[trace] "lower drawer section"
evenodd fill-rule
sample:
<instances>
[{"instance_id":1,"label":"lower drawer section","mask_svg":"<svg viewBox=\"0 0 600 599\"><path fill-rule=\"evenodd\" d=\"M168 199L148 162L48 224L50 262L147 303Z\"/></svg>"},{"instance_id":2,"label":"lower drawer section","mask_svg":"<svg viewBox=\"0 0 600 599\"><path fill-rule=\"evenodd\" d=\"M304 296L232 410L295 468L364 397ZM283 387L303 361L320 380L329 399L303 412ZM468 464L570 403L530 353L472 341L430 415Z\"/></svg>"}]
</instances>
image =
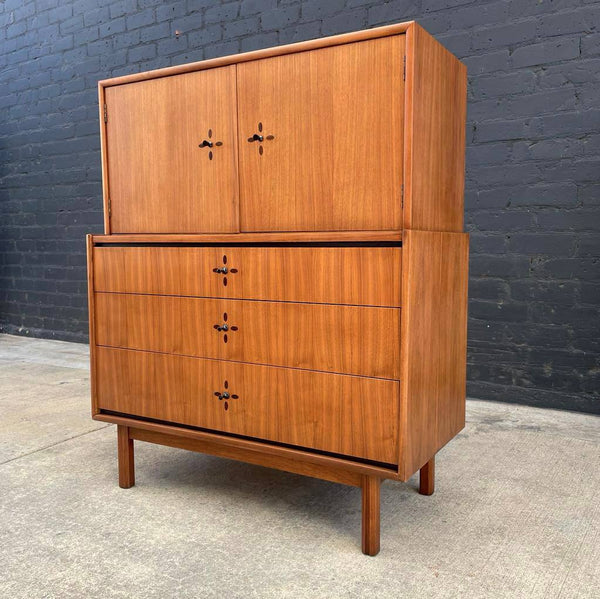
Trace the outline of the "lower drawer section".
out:
<instances>
[{"instance_id":1,"label":"lower drawer section","mask_svg":"<svg viewBox=\"0 0 600 599\"><path fill-rule=\"evenodd\" d=\"M399 383L394 381L206 359L103 347L95 349L97 406L101 409L188 425L392 464L397 464Z\"/></svg>"}]
</instances>

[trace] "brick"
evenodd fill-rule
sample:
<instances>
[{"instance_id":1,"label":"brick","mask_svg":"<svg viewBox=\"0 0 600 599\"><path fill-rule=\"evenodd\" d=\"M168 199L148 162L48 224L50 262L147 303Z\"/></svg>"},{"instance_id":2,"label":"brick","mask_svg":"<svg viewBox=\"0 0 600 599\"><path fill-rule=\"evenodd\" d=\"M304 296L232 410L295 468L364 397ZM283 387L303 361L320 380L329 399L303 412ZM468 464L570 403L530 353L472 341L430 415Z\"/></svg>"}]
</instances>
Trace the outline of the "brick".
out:
<instances>
[{"instance_id":1,"label":"brick","mask_svg":"<svg viewBox=\"0 0 600 599\"><path fill-rule=\"evenodd\" d=\"M498 301L498 302L479 300L473 300L469 302L469 317L487 320L500 321L521 322L527 320L528 310L528 306L522 303Z\"/></svg>"},{"instance_id":2,"label":"brick","mask_svg":"<svg viewBox=\"0 0 600 599\"><path fill-rule=\"evenodd\" d=\"M246 52L260 49L275 45L277 44L278 38L277 32L271 32L247 37L241 40L241 51Z\"/></svg>"},{"instance_id":3,"label":"brick","mask_svg":"<svg viewBox=\"0 0 600 599\"><path fill-rule=\"evenodd\" d=\"M153 44L147 44L149 45L140 46L130 49L128 53L128 60L131 62L137 62L154 58L156 55L156 46Z\"/></svg>"},{"instance_id":4,"label":"brick","mask_svg":"<svg viewBox=\"0 0 600 599\"><path fill-rule=\"evenodd\" d=\"M595 33L582 36L581 41L581 50L583 56L592 56L600 54L600 33Z\"/></svg>"},{"instance_id":5,"label":"brick","mask_svg":"<svg viewBox=\"0 0 600 599\"><path fill-rule=\"evenodd\" d=\"M302 3L302 19L309 20L321 19L328 16L333 15L341 11L345 4L345 0L328 0L327 2L323 2L320 0L310 0Z\"/></svg>"},{"instance_id":6,"label":"brick","mask_svg":"<svg viewBox=\"0 0 600 599\"><path fill-rule=\"evenodd\" d=\"M185 3L179 2L175 4L169 4L157 5L155 13L157 22L164 22L183 17L192 18L195 13L191 11L187 11Z\"/></svg>"},{"instance_id":7,"label":"brick","mask_svg":"<svg viewBox=\"0 0 600 599\"><path fill-rule=\"evenodd\" d=\"M175 35L176 31L183 32L189 32L201 29L206 23L202 12L198 12L190 15L186 15L182 17L171 20L169 24L171 33ZM217 25L208 25L211 26L222 26L219 24Z\"/></svg>"},{"instance_id":8,"label":"brick","mask_svg":"<svg viewBox=\"0 0 600 599\"><path fill-rule=\"evenodd\" d=\"M188 35L189 44L191 48L202 47L207 44L211 44L222 39L222 29L221 25L213 25L194 32L193 32Z\"/></svg>"},{"instance_id":9,"label":"brick","mask_svg":"<svg viewBox=\"0 0 600 599\"><path fill-rule=\"evenodd\" d=\"M489 73L509 70L510 54L507 49L502 49L494 52L483 54L478 54L465 57L464 61L468 69L468 73L472 76L485 73Z\"/></svg>"},{"instance_id":10,"label":"brick","mask_svg":"<svg viewBox=\"0 0 600 599\"><path fill-rule=\"evenodd\" d=\"M532 20L516 23L509 23L487 28L483 28L473 33L473 49L487 49L502 46L509 46L535 39L537 32L537 22Z\"/></svg>"},{"instance_id":11,"label":"brick","mask_svg":"<svg viewBox=\"0 0 600 599\"><path fill-rule=\"evenodd\" d=\"M212 6L205 11L204 18L206 23L225 22L231 21L237 17L240 7L238 2L230 2L225 4Z\"/></svg>"},{"instance_id":12,"label":"brick","mask_svg":"<svg viewBox=\"0 0 600 599\"><path fill-rule=\"evenodd\" d=\"M600 220L600 210L587 210L579 209L577 210L556 210L540 212L537 217L538 224L542 227L546 227L554 231L596 231Z\"/></svg>"},{"instance_id":13,"label":"brick","mask_svg":"<svg viewBox=\"0 0 600 599\"><path fill-rule=\"evenodd\" d=\"M242 0L240 10L240 16L244 17L245 16L258 14L264 11L275 9L277 6L277 0Z\"/></svg>"},{"instance_id":14,"label":"brick","mask_svg":"<svg viewBox=\"0 0 600 599\"><path fill-rule=\"evenodd\" d=\"M543 281L528 279L524 279L510 282L510 295L512 299L529 302L540 302L549 303L553 305L568 306L574 306L577 302L577 296L579 288L579 283L572 281Z\"/></svg>"},{"instance_id":15,"label":"brick","mask_svg":"<svg viewBox=\"0 0 600 599\"><path fill-rule=\"evenodd\" d=\"M583 33L597 28L600 24L600 14L597 7L589 7L571 11L545 15L538 20L538 29L541 36L554 36L578 33Z\"/></svg>"},{"instance_id":16,"label":"brick","mask_svg":"<svg viewBox=\"0 0 600 599\"><path fill-rule=\"evenodd\" d=\"M473 277L499 277L507 279L514 278L521 278L529 274L530 264L529 258L525 256L501 256L479 255L472 255L470 261L470 275Z\"/></svg>"},{"instance_id":17,"label":"brick","mask_svg":"<svg viewBox=\"0 0 600 599\"><path fill-rule=\"evenodd\" d=\"M569 38L560 38L555 40L551 40L518 48L514 51L511 58L512 64L515 68L534 65L538 65L572 59L578 57L580 53L578 36Z\"/></svg>"},{"instance_id":18,"label":"brick","mask_svg":"<svg viewBox=\"0 0 600 599\"><path fill-rule=\"evenodd\" d=\"M481 99L501 97L507 95L520 94L524 92L532 92L536 86L536 77L534 73L529 71L518 71L484 77L477 77L470 88L474 99Z\"/></svg>"},{"instance_id":19,"label":"brick","mask_svg":"<svg viewBox=\"0 0 600 599\"><path fill-rule=\"evenodd\" d=\"M568 158L583 154L583 143L580 139L558 138L515 143L513 147L513 156L515 160L558 160L564 158Z\"/></svg>"},{"instance_id":20,"label":"brick","mask_svg":"<svg viewBox=\"0 0 600 599\"><path fill-rule=\"evenodd\" d=\"M322 35L333 35L366 28L367 18L367 14L366 10L355 10L353 11L347 11L340 15L333 16L324 21L322 27Z\"/></svg>"},{"instance_id":21,"label":"brick","mask_svg":"<svg viewBox=\"0 0 600 599\"><path fill-rule=\"evenodd\" d=\"M538 119L525 119L499 120L488 122L482 122L476 126L475 139L479 142L526 139L538 136L542 132L543 122Z\"/></svg>"},{"instance_id":22,"label":"brick","mask_svg":"<svg viewBox=\"0 0 600 599\"><path fill-rule=\"evenodd\" d=\"M576 238L574 234L545 233L541 232L529 233L512 232L508 235L509 243L509 251L530 256L532 255L555 256L564 256L573 255Z\"/></svg>"},{"instance_id":23,"label":"brick","mask_svg":"<svg viewBox=\"0 0 600 599\"><path fill-rule=\"evenodd\" d=\"M84 26L89 27L89 26L98 25L101 23L105 23L110 19L108 7L100 7L95 9L90 10L86 10L83 16Z\"/></svg>"},{"instance_id":24,"label":"brick","mask_svg":"<svg viewBox=\"0 0 600 599\"><path fill-rule=\"evenodd\" d=\"M379 3L368 9L368 25L380 25L397 21L408 20L418 13L419 3L417 0L392 0L389 2Z\"/></svg>"},{"instance_id":25,"label":"brick","mask_svg":"<svg viewBox=\"0 0 600 599\"><path fill-rule=\"evenodd\" d=\"M300 6L289 6L263 12L260 17L262 30L269 30L282 28L297 20L300 14Z\"/></svg>"},{"instance_id":26,"label":"brick","mask_svg":"<svg viewBox=\"0 0 600 599\"><path fill-rule=\"evenodd\" d=\"M279 43L285 44L317 38L321 35L321 21L315 21L313 22L299 24L284 28L279 30L279 37L278 39Z\"/></svg>"},{"instance_id":27,"label":"brick","mask_svg":"<svg viewBox=\"0 0 600 599\"><path fill-rule=\"evenodd\" d=\"M127 16L126 19L126 25L128 30L136 29L150 24L155 22L155 13L153 9L147 9Z\"/></svg>"},{"instance_id":28,"label":"brick","mask_svg":"<svg viewBox=\"0 0 600 599\"><path fill-rule=\"evenodd\" d=\"M187 36L182 35L178 38L174 37L167 39L159 41L157 45L157 51L159 56L162 56L180 53L186 51L188 47Z\"/></svg>"},{"instance_id":29,"label":"brick","mask_svg":"<svg viewBox=\"0 0 600 599\"><path fill-rule=\"evenodd\" d=\"M490 300L507 299L510 293L510 289L508 283L501 279L484 278L480 279L475 278L469 282L469 293L481 300Z\"/></svg>"},{"instance_id":30,"label":"brick","mask_svg":"<svg viewBox=\"0 0 600 599\"><path fill-rule=\"evenodd\" d=\"M237 37L254 33L259 29L259 19L257 16L239 20L223 25L223 37L228 38Z\"/></svg>"},{"instance_id":31,"label":"brick","mask_svg":"<svg viewBox=\"0 0 600 599\"><path fill-rule=\"evenodd\" d=\"M234 41L221 42L223 43L208 45L204 50L204 58L208 59L216 57L225 56L238 53L240 50L239 40L232 40Z\"/></svg>"},{"instance_id":32,"label":"brick","mask_svg":"<svg viewBox=\"0 0 600 599\"><path fill-rule=\"evenodd\" d=\"M128 14L134 13L137 9L137 0L113 0L109 6L109 15L112 20L118 17L122 17Z\"/></svg>"},{"instance_id":33,"label":"brick","mask_svg":"<svg viewBox=\"0 0 600 599\"><path fill-rule=\"evenodd\" d=\"M170 27L168 23L160 23L155 25L144 28L141 30L140 37L141 42L155 41L156 40L168 37L170 34Z\"/></svg>"},{"instance_id":34,"label":"brick","mask_svg":"<svg viewBox=\"0 0 600 599\"><path fill-rule=\"evenodd\" d=\"M123 17L111 20L105 23L100 24L98 29L99 33L99 37L103 37L112 36L118 33L123 33L126 29L126 19Z\"/></svg>"}]
</instances>

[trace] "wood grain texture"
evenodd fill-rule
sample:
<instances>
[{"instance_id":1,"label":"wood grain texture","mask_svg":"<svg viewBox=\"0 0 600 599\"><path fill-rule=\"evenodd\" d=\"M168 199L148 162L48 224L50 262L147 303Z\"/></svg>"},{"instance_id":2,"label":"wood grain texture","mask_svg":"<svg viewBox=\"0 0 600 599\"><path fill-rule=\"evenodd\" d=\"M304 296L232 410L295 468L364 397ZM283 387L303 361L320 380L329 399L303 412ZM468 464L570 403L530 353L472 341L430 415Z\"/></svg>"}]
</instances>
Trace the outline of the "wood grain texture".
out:
<instances>
[{"instance_id":1,"label":"wood grain texture","mask_svg":"<svg viewBox=\"0 0 600 599\"><path fill-rule=\"evenodd\" d=\"M145 352L99 347L97 351L98 385L98 402L102 409L189 425L388 463L396 463L398 440L398 382L235 363ZM214 392L231 394L230 399L219 399Z\"/></svg>"},{"instance_id":2,"label":"wood grain texture","mask_svg":"<svg viewBox=\"0 0 600 599\"><path fill-rule=\"evenodd\" d=\"M293 247L99 247L94 250L96 290L110 292L253 299L283 301L384 306L400 306L401 249L392 247L370 248L353 247L333 248ZM215 273L214 268L228 267L227 274ZM228 272L233 268L235 273Z\"/></svg>"},{"instance_id":3,"label":"wood grain texture","mask_svg":"<svg viewBox=\"0 0 600 599\"><path fill-rule=\"evenodd\" d=\"M238 123L240 151L240 222L242 231L290 231L400 229L401 225L402 143L403 129L403 97L402 63L404 52L404 36L393 36L239 64L237 68L238 96ZM274 135L274 140L248 144L247 139L257 132L259 122L263 125L263 136Z\"/></svg>"},{"instance_id":4,"label":"wood grain texture","mask_svg":"<svg viewBox=\"0 0 600 599\"><path fill-rule=\"evenodd\" d=\"M419 494L430 496L434 493L435 485L435 457L433 457L420 469L419 482Z\"/></svg>"},{"instance_id":5,"label":"wood grain texture","mask_svg":"<svg viewBox=\"0 0 600 599\"><path fill-rule=\"evenodd\" d=\"M232 448L243 452L262 454L267 461L271 456L283 458L290 461L307 462L317 467L324 467L328 469L342 469L351 473L374 476L384 479L398 480L398 474L396 470L359 461L350 457L337 457L330 455L325 455L312 451L278 445L272 443L226 435L225 434L192 429L179 426L148 421L135 418L105 413L100 413L94 416L94 420L124 425L130 427L132 438L137 439L138 430L150 431L169 436L200 441L224 448Z\"/></svg>"},{"instance_id":6,"label":"wood grain texture","mask_svg":"<svg viewBox=\"0 0 600 599\"><path fill-rule=\"evenodd\" d=\"M299 242L322 243L352 242L356 243L367 242L402 242L402 230L388 230L386 231L337 231L315 232L274 232L252 233L216 233L194 234L135 234L93 235L93 243L113 244L128 243L216 243L226 245L230 243L292 243Z\"/></svg>"},{"instance_id":7,"label":"wood grain texture","mask_svg":"<svg viewBox=\"0 0 600 599\"><path fill-rule=\"evenodd\" d=\"M362 486L362 475L344 468L314 463L296 458L284 457L246 448L242 449L225 445L217 441L210 441L177 436L143 429L131 429L132 437L137 440L169 446L203 453L294 473L352 486Z\"/></svg>"},{"instance_id":8,"label":"wood grain texture","mask_svg":"<svg viewBox=\"0 0 600 599\"><path fill-rule=\"evenodd\" d=\"M101 158L102 174L103 209L104 231L107 235L111 233L111 228L109 214L108 172L106 128L106 124L104 120L105 93L105 89L99 82L98 87L99 113L100 133Z\"/></svg>"},{"instance_id":9,"label":"wood grain texture","mask_svg":"<svg viewBox=\"0 0 600 599\"><path fill-rule=\"evenodd\" d=\"M279 302L185 298L172 296L96 293L96 341L99 345L280 366L383 378L400 379L399 350L400 309ZM214 325L227 325L228 331L216 331Z\"/></svg>"},{"instance_id":10,"label":"wood grain texture","mask_svg":"<svg viewBox=\"0 0 600 599\"><path fill-rule=\"evenodd\" d=\"M378 554L380 550L380 493L381 481L378 477L368 476L364 476L362 483L362 552L367 555L374 556Z\"/></svg>"},{"instance_id":11,"label":"wood grain texture","mask_svg":"<svg viewBox=\"0 0 600 599\"><path fill-rule=\"evenodd\" d=\"M356 42L363 40L374 39L403 33L414 23L410 21L370 29L352 32L280 46L263 49L245 53L220 57L208 60L127 75L100 81L99 85L103 87L113 86L128 83L143 81L160 77L165 77L235 64L299 52Z\"/></svg>"},{"instance_id":12,"label":"wood grain texture","mask_svg":"<svg viewBox=\"0 0 600 599\"><path fill-rule=\"evenodd\" d=\"M104 89L109 119L106 128L108 180L108 192L111 204L110 229L112 233L166 233L229 232L238 230L238 194L235 66L232 66ZM223 143L218 147L198 147L204 140Z\"/></svg>"},{"instance_id":13,"label":"wood grain texture","mask_svg":"<svg viewBox=\"0 0 600 599\"><path fill-rule=\"evenodd\" d=\"M86 238L87 279L88 308L89 326L90 369L90 380L91 408L92 416L98 412L96 397L96 378L95 355L96 344L95 329L95 305L94 300L95 296L94 281L94 259L95 255L92 236L88 234Z\"/></svg>"},{"instance_id":14,"label":"wood grain texture","mask_svg":"<svg viewBox=\"0 0 600 599\"><path fill-rule=\"evenodd\" d=\"M129 427L121 425L117 425L118 451L118 470L119 486L124 489L131 488L135 483L134 449L133 440L130 436L129 431Z\"/></svg>"},{"instance_id":15,"label":"wood grain texture","mask_svg":"<svg viewBox=\"0 0 600 599\"><path fill-rule=\"evenodd\" d=\"M400 477L405 481L434 456L436 452L462 429L465 423L468 254L468 234L405 230L403 261L401 344L401 416Z\"/></svg>"},{"instance_id":16,"label":"wood grain texture","mask_svg":"<svg viewBox=\"0 0 600 599\"><path fill-rule=\"evenodd\" d=\"M404 197L404 229L451 231L463 231L466 106L466 67L423 29L412 23L406 35L407 46L404 169L405 192Z\"/></svg>"}]
</instances>

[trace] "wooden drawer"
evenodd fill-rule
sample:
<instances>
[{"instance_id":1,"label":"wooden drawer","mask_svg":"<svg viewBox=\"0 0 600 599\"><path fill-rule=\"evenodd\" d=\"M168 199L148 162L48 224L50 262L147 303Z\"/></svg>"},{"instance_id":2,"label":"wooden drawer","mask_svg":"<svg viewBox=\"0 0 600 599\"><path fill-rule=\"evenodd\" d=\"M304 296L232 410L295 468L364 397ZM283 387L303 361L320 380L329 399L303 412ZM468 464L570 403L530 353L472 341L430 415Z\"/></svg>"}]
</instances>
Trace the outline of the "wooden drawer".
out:
<instances>
[{"instance_id":1,"label":"wooden drawer","mask_svg":"<svg viewBox=\"0 0 600 599\"><path fill-rule=\"evenodd\" d=\"M396 247L129 247L96 247L93 254L94 284L96 291L211 297L258 299L285 301L384 306L400 306L401 249ZM213 270L218 268L228 268L226 276Z\"/></svg>"},{"instance_id":2,"label":"wooden drawer","mask_svg":"<svg viewBox=\"0 0 600 599\"><path fill-rule=\"evenodd\" d=\"M399 379L400 309L392 308L198 298L110 293L97 293L95 298L96 314L96 343L100 345L299 368L394 379ZM215 330L215 326L227 325L227 331Z\"/></svg>"},{"instance_id":3,"label":"wooden drawer","mask_svg":"<svg viewBox=\"0 0 600 599\"><path fill-rule=\"evenodd\" d=\"M99 409L199 427L393 464L397 464L398 442L398 405L399 383L394 381L313 372L111 348L96 348L96 390ZM230 393L230 398L220 399L214 393Z\"/></svg>"}]
</instances>

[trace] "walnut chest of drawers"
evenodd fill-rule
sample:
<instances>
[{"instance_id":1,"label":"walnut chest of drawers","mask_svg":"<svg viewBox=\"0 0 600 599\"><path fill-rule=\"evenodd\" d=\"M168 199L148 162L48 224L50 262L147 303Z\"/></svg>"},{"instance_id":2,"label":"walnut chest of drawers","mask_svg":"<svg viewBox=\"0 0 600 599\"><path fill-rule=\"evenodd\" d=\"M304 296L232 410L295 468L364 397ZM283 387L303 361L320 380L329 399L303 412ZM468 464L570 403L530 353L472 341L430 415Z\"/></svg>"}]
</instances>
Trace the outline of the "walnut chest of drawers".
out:
<instances>
[{"instance_id":1,"label":"walnut chest of drawers","mask_svg":"<svg viewBox=\"0 0 600 599\"><path fill-rule=\"evenodd\" d=\"M373 556L379 551L379 495L382 479L406 480L420 469L420 493L433 493L434 454L464 427L468 237L463 232L463 205L466 81L465 67L414 22L396 25L112 79L99 83L103 172L105 234L87 236L93 418L117 424L120 486L134 485L133 442L138 440L208 453L361 487L363 500L362 551Z\"/></svg>"}]
</instances>

